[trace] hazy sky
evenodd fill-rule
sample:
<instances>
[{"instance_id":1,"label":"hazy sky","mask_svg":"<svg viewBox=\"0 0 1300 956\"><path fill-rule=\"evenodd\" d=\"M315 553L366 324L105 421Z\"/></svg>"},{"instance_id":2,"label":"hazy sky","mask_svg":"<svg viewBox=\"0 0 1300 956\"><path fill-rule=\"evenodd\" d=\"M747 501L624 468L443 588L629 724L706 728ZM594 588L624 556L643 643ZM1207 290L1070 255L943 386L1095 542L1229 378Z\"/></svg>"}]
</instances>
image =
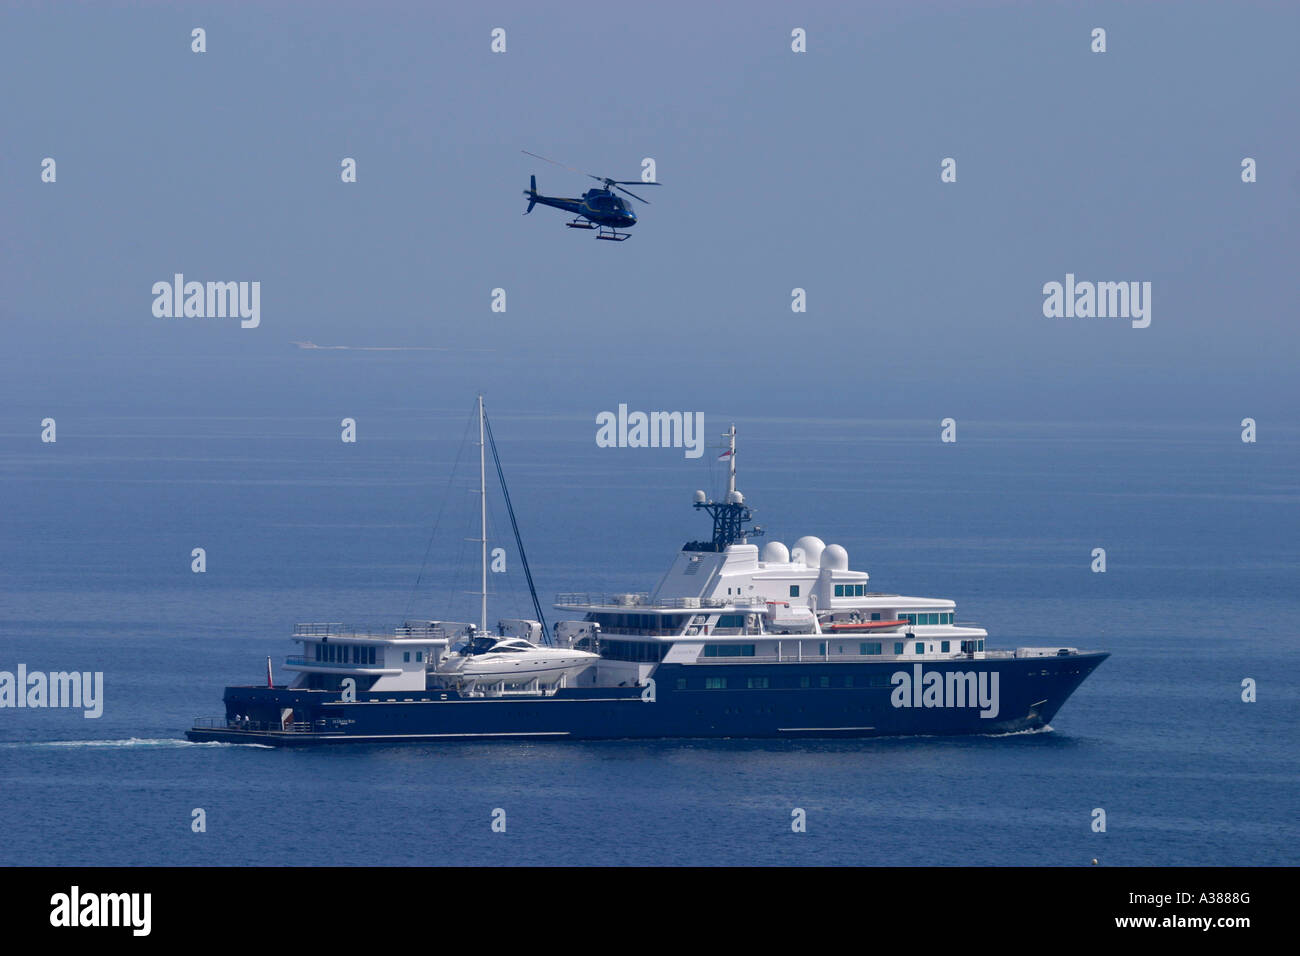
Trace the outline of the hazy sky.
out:
<instances>
[{"instance_id":1,"label":"hazy sky","mask_svg":"<svg viewBox=\"0 0 1300 956\"><path fill-rule=\"evenodd\" d=\"M334 414L339 397L367 409L465 406L482 387L500 410L590 414L618 407L702 410L713 420L735 415L1043 420L1047 418L1286 422L1295 415L1299 11L1294 4L1181 3L205 4L6 3L0 14L0 264L4 430L27 429L46 414ZM636 178L650 156L661 180L628 243L600 243L549 208L521 217L530 173L544 192L577 195L591 180L521 155L522 148L613 178ZM261 326L243 330L235 319L155 319L151 286L179 271L189 279L261 282ZM1134 330L1126 320L1044 318L1042 286L1069 273L1081 280L1151 282L1151 327ZM291 344L438 347L442 352L300 351ZM357 159L358 183L340 182L342 158ZM939 182L944 157L957 159L957 183ZM57 160L57 183L40 182L42 158ZM204 27L208 52L191 53L191 28ZM1258 183L1241 182L1242 158L1257 160ZM1106 28L1107 52L1090 52L1092 28ZM807 313L791 313L792 288L806 289ZM506 53L490 52L492 28L506 29ZM791 52L793 28L807 30L807 53ZM507 290L507 312L489 311L495 287Z\"/></svg>"}]
</instances>

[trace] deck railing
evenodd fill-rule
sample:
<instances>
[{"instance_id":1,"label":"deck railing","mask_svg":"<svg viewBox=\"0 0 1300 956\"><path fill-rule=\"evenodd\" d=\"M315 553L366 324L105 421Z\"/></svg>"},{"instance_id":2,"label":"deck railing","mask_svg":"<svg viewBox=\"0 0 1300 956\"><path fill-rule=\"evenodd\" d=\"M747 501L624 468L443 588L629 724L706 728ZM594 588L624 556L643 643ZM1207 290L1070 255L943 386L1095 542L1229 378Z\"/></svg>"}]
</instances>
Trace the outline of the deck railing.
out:
<instances>
[{"instance_id":1,"label":"deck railing","mask_svg":"<svg viewBox=\"0 0 1300 956\"><path fill-rule=\"evenodd\" d=\"M406 639L450 639L460 635L466 626L458 624L450 628L440 623L435 625L419 622L408 622L396 627L353 625L334 622L308 622L295 624L293 634L294 638L323 638L336 637L367 638L384 640L394 637Z\"/></svg>"},{"instance_id":2,"label":"deck railing","mask_svg":"<svg viewBox=\"0 0 1300 956\"><path fill-rule=\"evenodd\" d=\"M199 717L194 720L194 729L225 730L240 730L256 732L303 733L320 732L326 729L324 720L309 722L299 721L284 725L277 721L256 721L249 719L236 720L232 718L220 717Z\"/></svg>"},{"instance_id":3,"label":"deck railing","mask_svg":"<svg viewBox=\"0 0 1300 956\"><path fill-rule=\"evenodd\" d=\"M672 609L677 610L712 609L730 607L759 609L766 607L768 601L761 597L696 598L670 598L651 603L647 592L642 592L630 595L625 593L563 592L556 594L554 604L562 606L588 606L613 609ZM632 599L633 603L628 603L628 599Z\"/></svg>"}]
</instances>

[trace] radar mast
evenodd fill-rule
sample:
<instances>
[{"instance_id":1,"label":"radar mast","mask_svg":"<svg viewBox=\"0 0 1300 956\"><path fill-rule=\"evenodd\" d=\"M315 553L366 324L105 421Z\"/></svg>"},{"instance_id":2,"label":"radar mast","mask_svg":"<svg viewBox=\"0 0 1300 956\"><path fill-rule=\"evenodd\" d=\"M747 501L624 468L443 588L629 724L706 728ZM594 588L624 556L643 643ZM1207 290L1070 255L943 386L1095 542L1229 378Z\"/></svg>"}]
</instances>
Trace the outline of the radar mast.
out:
<instances>
[{"instance_id":1,"label":"radar mast","mask_svg":"<svg viewBox=\"0 0 1300 956\"><path fill-rule=\"evenodd\" d=\"M720 436L728 441L722 457L728 461L728 489L724 502L716 502L709 500L703 491L697 491L693 507L707 512L713 518L714 526L712 542L688 542L684 550L713 551L721 552L734 543L746 543L747 535L758 536L763 534L763 530L756 526L747 529L745 525L753 521L753 511L744 504L744 497L736 488L736 467L735 462L736 428L733 422L728 431Z\"/></svg>"}]
</instances>

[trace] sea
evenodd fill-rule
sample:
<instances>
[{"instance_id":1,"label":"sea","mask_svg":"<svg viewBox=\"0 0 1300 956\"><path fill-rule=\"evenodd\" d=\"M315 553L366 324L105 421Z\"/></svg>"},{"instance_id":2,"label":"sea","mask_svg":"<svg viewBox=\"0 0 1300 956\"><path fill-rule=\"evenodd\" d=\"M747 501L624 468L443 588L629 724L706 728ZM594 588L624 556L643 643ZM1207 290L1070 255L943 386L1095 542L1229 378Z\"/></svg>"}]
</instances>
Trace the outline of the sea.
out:
<instances>
[{"instance_id":1,"label":"sea","mask_svg":"<svg viewBox=\"0 0 1300 956\"><path fill-rule=\"evenodd\" d=\"M103 672L103 716L64 709L0 709L0 865L1043 865L1294 865L1300 861L1300 468L1300 432L1277 425L1246 444L1237 423L961 421L955 442L941 442L939 421L709 416L708 451L597 447L592 415L488 406L530 564L546 610L557 591L650 591L684 541L709 537L708 519L689 507L697 487L716 495L726 479L716 436L735 421L739 483L769 541L814 534L848 549L851 567L871 572L872 589L955 599L958 619L987 627L990 648L1048 644L1111 652L1043 732L972 737L818 741L688 740L353 746L301 750L186 742L194 718L220 715L226 684L264 682L268 655L280 683L295 621L333 621L392 627L407 619L475 619L477 463L471 396L440 397L359 420L356 442L343 442L340 414L141 414L112 409L61 420L56 443L39 442L35 421L5 419L0 437L0 670ZM529 597L498 489L490 482L490 546L504 548L507 572L492 575L490 618L531 616Z\"/></svg>"}]
</instances>

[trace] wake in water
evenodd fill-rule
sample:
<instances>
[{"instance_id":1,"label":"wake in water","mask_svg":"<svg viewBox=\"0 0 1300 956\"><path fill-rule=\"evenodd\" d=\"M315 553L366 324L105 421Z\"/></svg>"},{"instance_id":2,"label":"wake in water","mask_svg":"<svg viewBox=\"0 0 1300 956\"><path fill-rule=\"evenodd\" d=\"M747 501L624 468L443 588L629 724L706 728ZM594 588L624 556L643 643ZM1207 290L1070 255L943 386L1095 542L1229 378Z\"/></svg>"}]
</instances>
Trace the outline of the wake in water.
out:
<instances>
[{"instance_id":1,"label":"wake in water","mask_svg":"<svg viewBox=\"0 0 1300 956\"><path fill-rule=\"evenodd\" d=\"M11 749L35 747L224 747L253 747L263 749L275 749L267 745L253 743L193 742L183 739L163 738L159 739L133 738L124 739L37 741L10 742L0 743L0 748Z\"/></svg>"},{"instance_id":2,"label":"wake in water","mask_svg":"<svg viewBox=\"0 0 1300 956\"><path fill-rule=\"evenodd\" d=\"M1026 735L1034 735L1053 732L1053 727L1049 724L1039 728L1032 728L1019 731L976 735L988 738L999 738Z\"/></svg>"}]
</instances>

